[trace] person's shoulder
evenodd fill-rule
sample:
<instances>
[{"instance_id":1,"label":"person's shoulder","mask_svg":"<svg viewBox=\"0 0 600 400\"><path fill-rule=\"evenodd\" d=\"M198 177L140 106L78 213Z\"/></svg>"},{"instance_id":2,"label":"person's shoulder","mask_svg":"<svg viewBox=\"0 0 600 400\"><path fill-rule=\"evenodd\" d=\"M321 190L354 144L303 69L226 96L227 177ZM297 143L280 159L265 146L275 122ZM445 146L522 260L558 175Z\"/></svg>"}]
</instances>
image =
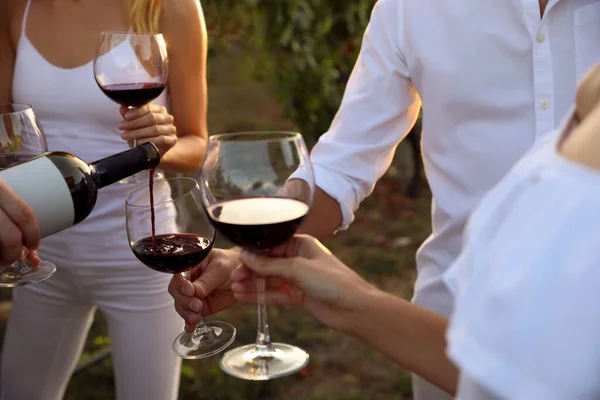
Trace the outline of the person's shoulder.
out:
<instances>
[{"instance_id":1,"label":"person's shoulder","mask_svg":"<svg viewBox=\"0 0 600 400\"><path fill-rule=\"evenodd\" d=\"M20 21L22 18L27 4L27 0L0 0L0 10L2 10L2 13L0 13L0 18L11 21L18 20Z\"/></svg>"},{"instance_id":2,"label":"person's shoulder","mask_svg":"<svg viewBox=\"0 0 600 400\"><path fill-rule=\"evenodd\" d=\"M25 9L27 4L27 0L0 0L0 27L2 31L8 33L13 41L16 42L21 31Z\"/></svg>"},{"instance_id":3,"label":"person's shoulder","mask_svg":"<svg viewBox=\"0 0 600 400\"><path fill-rule=\"evenodd\" d=\"M204 30L204 18L200 2L196 0L166 0L162 2L161 23L162 29L167 35L176 36L184 35L192 31L200 31Z\"/></svg>"}]
</instances>

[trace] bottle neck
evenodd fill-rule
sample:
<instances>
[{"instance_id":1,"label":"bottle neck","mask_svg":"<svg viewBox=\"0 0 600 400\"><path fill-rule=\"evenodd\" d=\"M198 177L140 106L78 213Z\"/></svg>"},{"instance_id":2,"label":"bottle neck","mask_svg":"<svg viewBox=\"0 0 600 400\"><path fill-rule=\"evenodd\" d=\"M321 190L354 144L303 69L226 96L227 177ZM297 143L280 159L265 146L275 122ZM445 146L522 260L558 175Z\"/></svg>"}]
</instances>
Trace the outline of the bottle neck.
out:
<instances>
[{"instance_id":1,"label":"bottle neck","mask_svg":"<svg viewBox=\"0 0 600 400\"><path fill-rule=\"evenodd\" d=\"M95 172L94 177L95 182L98 188L101 188L110 185L144 170L154 168L160 163L160 154L158 149L153 143L145 143L131 149L94 162L90 164Z\"/></svg>"}]
</instances>

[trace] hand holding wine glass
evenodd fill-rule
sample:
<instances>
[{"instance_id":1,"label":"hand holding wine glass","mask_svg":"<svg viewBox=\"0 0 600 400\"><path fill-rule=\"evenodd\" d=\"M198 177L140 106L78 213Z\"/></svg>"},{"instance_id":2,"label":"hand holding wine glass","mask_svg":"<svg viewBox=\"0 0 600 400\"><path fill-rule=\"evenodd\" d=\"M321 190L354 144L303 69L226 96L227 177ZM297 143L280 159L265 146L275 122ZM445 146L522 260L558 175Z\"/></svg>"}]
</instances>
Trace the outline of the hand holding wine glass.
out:
<instances>
[{"instance_id":1,"label":"hand holding wine glass","mask_svg":"<svg viewBox=\"0 0 600 400\"><path fill-rule=\"evenodd\" d=\"M10 187L0 180L0 225L1 229L0 238L2 265L0 269L0 287L13 287L41 281L50 277L56 270L55 264L45 261L40 261L35 251L39 245L40 235L40 228L34 211L22 201ZM31 106L22 104L0 104L0 170L8 168L33 158L48 151L46 139L40 124L35 115Z\"/></svg>"},{"instance_id":2,"label":"hand holding wine glass","mask_svg":"<svg viewBox=\"0 0 600 400\"><path fill-rule=\"evenodd\" d=\"M199 200L201 195L196 180L189 178L173 178L154 182L153 187L145 185L133 191L126 200L126 223L129 242L134 255L146 266L163 273L181 274L189 280L189 271L207 258L214 244L216 232L207 219ZM193 332L183 332L174 340L173 349L182 358L194 359L207 357L221 352L233 342L236 332L235 328L229 323L218 321L205 322L199 319Z\"/></svg>"},{"instance_id":3,"label":"hand holding wine glass","mask_svg":"<svg viewBox=\"0 0 600 400\"><path fill-rule=\"evenodd\" d=\"M208 216L217 230L235 244L249 251L265 253L280 245L293 236L308 214L314 195L314 180L308 152L300 134L291 132L249 132L215 135L210 137L200 179L200 186L202 190L202 201ZM271 342L264 295L265 279L257 279L258 309L258 330L256 343L227 351L221 361L221 368L227 373L238 378L252 380L266 380L291 374L303 368L308 362L309 355L300 348L291 345ZM302 166L307 173L307 180L295 185L292 190L286 186L294 180L294 173Z\"/></svg>"},{"instance_id":4,"label":"hand holding wine glass","mask_svg":"<svg viewBox=\"0 0 600 400\"><path fill-rule=\"evenodd\" d=\"M121 105L120 112L125 120L119 123L118 128L123 131L121 137L128 142L140 144L147 142L151 142L156 145L163 155L177 143L177 133L173 116L169 114L165 107L155 104L147 104L137 108L127 108Z\"/></svg>"},{"instance_id":5,"label":"hand holding wine glass","mask_svg":"<svg viewBox=\"0 0 600 400\"><path fill-rule=\"evenodd\" d=\"M205 260L199 265L189 271L189 280L176 273L171 280L168 287L169 292L174 299L174 305L176 310L185 321L185 331L193 332L198 322L206 315L211 315L233 306L237 302L231 291L231 274L240 264L240 248L224 249L213 248Z\"/></svg>"},{"instance_id":6,"label":"hand holding wine glass","mask_svg":"<svg viewBox=\"0 0 600 400\"><path fill-rule=\"evenodd\" d=\"M169 292L174 299L175 309L186 322L186 331L193 331L195 324L205 315L211 315L231 307L237 303L231 291L231 274L240 264L240 248L235 247L230 249L213 249L205 261L200 265L190 270L190 280L183 279L180 275L175 275L169 284ZM287 180L285 184L278 190L277 195L302 201L310 190L308 183L301 179L293 178ZM212 168L216 163L217 152L210 152L203 166L208 169Z\"/></svg>"},{"instance_id":7,"label":"hand holding wine glass","mask_svg":"<svg viewBox=\"0 0 600 400\"><path fill-rule=\"evenodd\" d=\"M362 294L372 292L375 288L337 258L315 238L307 235L295 235L292 239L271 251L268 255L255 254L245 251L241 255L242 265L231 274L232 281L231 288L236 300L255 303L259 300L256 285L258 279L266 279L266 289L264 295L267 304L300 306L324 324L338 330L347 331L352 321L352 315L360 309Z\"/></svg>"},{"instance_id":8,"label":"hand holding wine glass","mask_svg":"<svg viewBox=\"0 0 600 400\"><path fill-rule=\"evenodd\" d=\"M165 40L162 34L123 32L102 32L99 36L94 59L94 74L96 82L105 95L121 106L121 113L124 118L118 128L125 132L121 135L131 146L135 145L137 140L155 142L162 154L175 144L176 139L172 116L161 106L146 107L149 103L160 96L166 88L168 76L168 58ZM146 178L141 175L122 181L137 183Z\"/></svg>"}]
</instances>

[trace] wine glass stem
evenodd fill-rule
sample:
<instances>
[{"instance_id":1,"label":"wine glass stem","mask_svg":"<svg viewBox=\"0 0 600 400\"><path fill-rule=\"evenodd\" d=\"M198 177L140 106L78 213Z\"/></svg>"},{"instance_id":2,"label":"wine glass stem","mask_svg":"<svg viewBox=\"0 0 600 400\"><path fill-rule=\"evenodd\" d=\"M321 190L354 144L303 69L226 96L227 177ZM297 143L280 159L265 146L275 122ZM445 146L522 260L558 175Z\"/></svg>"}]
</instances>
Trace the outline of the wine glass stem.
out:
<instances>
[{"instance_id":1,"label":"wine glass stem","mask_svg":"<svg viewBox=\"0 0 600 400\"><path fill-rule=\"evenodd\" d=\"M257 278L257 285L258 305L257 309L258 313L258 327L256 343L256 351L270 351L272 348L267 317L267 309L265 295L265 278Z\"/></svg>"},{"instance_id":2,"label":"wine glass stem","mask_svg":"<svg viewBox=\"0 0 600 400\"><path fill-rule=\"evenodd\" d=\"M137 139L133 139L129 142L130 148L133 148L137 146ZM127 108L128 110L132 110L136 107L130 106L128 106Z\"/></svg>"}]
</instances>

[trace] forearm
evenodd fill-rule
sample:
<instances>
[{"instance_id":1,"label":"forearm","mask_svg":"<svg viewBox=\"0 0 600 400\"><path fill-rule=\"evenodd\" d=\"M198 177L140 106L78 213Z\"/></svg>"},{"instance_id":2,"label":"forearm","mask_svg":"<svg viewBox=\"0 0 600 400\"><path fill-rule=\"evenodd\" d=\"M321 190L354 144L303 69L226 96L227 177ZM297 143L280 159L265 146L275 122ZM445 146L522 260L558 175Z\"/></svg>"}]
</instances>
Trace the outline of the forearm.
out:
<instances>
[{"instance_id":1,"label":"forearm","mask_svg":"<svg viewBox=\"0 0 600 400\"><path fill-rule=\"evenodd\" d=\"M447 358L445 354L445 333L448 323L446 318L393 295L378 290L374 290L362 296L360 308L346 332L364 342L389 358L400 366L417 374L451 394L455 394L458 377L458 370Z\"/></svg>"},{"instance_id":2,"label":"forearm","mask_svg":"<svg viewBox=\"0 0 600 400\"><path fill-rule=\"evenodd\" d=\"M308 234L322 240L333 235L336 230L341 226L342 220L342 214L340 206L338 202L317 186L313 206L307 218L301 228L300 233Z\"/></svg>"},{"instance_id":3,"label":"forearm","mask_svg":"<svg viewBox=\"0 0 600 400\"><path fill-rule=\"evenodd\" d=\"M176 145L174 146L162 156L159 167L166 171L173 172L192 173L197 171L200 169L206 150L207 141L204 137L193 135L188 135L178 138Z\"/></svg>"}]
</instances>

